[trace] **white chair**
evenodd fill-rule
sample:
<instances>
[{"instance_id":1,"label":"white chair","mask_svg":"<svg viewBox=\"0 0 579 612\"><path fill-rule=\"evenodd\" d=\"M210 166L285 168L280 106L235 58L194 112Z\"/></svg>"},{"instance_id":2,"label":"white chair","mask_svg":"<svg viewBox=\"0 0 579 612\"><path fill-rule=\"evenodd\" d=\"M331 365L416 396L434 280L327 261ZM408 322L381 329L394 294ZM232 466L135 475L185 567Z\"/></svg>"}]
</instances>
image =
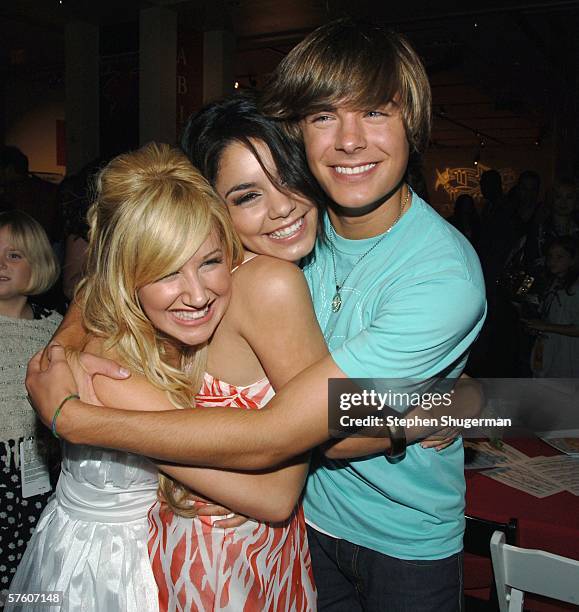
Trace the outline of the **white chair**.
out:
<instances>
[{"instance_id":1,"label":"white chair","mask_svg":"<svg viewBox=\"0 0 579 612\"><path fill-rule=\"evenodd\" d=\"M496 530L492 536L490 545L493 567L499 602L500 612L522 612L523 606L524 592L528 592L541 595L558 600L579 605L579 561L560 556L539 550L524 549L516 546L505 544L505 533Z\"/></svg>"}]
</instances>

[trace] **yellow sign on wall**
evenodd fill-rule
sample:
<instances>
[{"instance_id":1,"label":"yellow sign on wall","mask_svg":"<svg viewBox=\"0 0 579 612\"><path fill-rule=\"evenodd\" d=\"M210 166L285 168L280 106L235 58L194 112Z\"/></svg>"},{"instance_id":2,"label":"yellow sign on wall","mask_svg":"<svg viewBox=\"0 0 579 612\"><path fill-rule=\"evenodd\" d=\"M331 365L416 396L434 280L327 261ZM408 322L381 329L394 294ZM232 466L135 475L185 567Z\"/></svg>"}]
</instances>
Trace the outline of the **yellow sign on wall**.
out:
<instances>
[{"instance_id":1,"label":"yellow sign on wall","mask_svg":"<svg viewBox=\"0 0 579 612\"><path fill-rule=\"evenodd\" d=\"M448 167L443 170L435 169L436 175L435 190L443 189L448 195L453 203L460 195L465 194L469 195L476 200L482 200L482 195L480 189L480 178L483 172L492 169L482 164L478 164L470 167L460 167L450 168ZM503 190L506 194L516 182L516 173L511 167L498 170L502 178Z\"/></svg>"}]
</instances>

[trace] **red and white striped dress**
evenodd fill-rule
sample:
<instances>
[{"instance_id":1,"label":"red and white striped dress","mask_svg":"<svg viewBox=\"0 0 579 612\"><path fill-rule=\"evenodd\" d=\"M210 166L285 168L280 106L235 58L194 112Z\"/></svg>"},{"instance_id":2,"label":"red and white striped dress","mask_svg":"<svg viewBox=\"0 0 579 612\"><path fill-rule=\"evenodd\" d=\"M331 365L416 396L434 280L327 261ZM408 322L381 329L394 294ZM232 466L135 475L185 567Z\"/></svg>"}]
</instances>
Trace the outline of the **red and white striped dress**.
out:
<instances>
[{"instance_id":1,"label":"red and white striped dress","mask_svg":"<svg viewBox=\"0 0 579 612\"><path fill-rule=\"evenodd\" d=\"M212 525L219 517L198 517L187 519L174 514L166 505L157 503L150 510L149 551L155 577L159 590L160 611L239 612L308 612L316 610L316 592L314 584L303 511L300 503L286 522L274 525L250 520L236 528L221 529ZM206 373L201 391L197 397L197 406L230 406L257 409L263 407L274 394L271 384L266 378L245 387L237 387L218 380Z\"/></svg>"}]
</instances>

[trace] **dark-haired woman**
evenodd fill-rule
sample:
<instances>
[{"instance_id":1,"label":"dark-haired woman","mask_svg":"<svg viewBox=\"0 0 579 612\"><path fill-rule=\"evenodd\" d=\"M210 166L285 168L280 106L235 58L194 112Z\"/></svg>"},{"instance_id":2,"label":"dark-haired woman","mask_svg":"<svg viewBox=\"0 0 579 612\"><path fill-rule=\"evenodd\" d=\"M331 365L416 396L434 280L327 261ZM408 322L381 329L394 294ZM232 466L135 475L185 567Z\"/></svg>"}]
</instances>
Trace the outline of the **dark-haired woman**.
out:
<instances>
[{"instance_id":1,"label":"dark-haired woman","mask_svg":"<svg viewBox=\"0 0 579 612\"><path fill-rule=\"evenodd\" d=\"M245 251L243 263L233 273L233 296L227 312L209 345L207 371L196 399L196 407L226 406L261 409L281 386L326 352L301 271L293 264L311 252L317 235L317 210L313 202L321 197L299 149L292 147L278 125L260 115L251 97L235 97L206 107L188 122L182 146L194 165L199 168L226 203ZM183 467L172 473L179 481L162 480L161 490L168 503L156 504L149 513L151 527L149 549L159 593L160 610L230 611L259 610L308 612L316 609L316 597L302 507L296 504L307 473L307 456L278 471L285 484L282 496L267 488L257 495L253 480L246 486L231 484L230 504L217 492L216 479L224 475L217 470L204 478L206 471ZM267 517L267 507L277 504L279 509L265 520L250 520L234 527L222 527L222 517L211 511L216 501L252 517ZM241 509L238 498L244 498L245 509Z\"/></svg>"}]
</instances>

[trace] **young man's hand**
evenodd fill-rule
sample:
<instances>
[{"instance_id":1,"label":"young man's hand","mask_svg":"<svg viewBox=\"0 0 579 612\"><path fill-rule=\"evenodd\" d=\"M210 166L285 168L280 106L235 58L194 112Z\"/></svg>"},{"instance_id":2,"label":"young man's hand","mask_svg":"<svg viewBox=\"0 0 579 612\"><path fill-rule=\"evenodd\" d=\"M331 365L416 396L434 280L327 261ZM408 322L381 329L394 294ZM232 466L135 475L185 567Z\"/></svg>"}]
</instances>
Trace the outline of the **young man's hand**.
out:
<instances>
[{"instance_id":1,"label":"young man's hand","mask_svg":"<svg viewBox=\"0 0 579 612\"><path fill-rule=\"evenodd\" d=\"M92 377L97 374L117 379L124 379L130 376L129 372L121 367L113 361L85 353L78 354L75 370L80 384L75 380L75 375L68 362L65 349L58 344L52 343L47 348L35 355L29 363L26 379L26 386L33 405L39 417L50 428L55 411L63 399L73 394L79 394L79 388L88 395L90 404L90 398L95 394L92 390ZM43 360L47 362L43 368Z\"/></svg>"},{"instance_id":2,"label":"young man's hand","mask_svg":"<svg viewBox=\"0 0 579 612\"><path fill-rule=\"evenodd\" d=\"M50 429L55 412L63 400L70 395L77 394L78 390L71 370L66 359L65 350L59 345L53 344L35 354L29 363L26 378L26 385L31 403L43 423ZM44 356L48 365L44 369L41 363Z\"/></svg>"},{"instance_id":3,"label":"young man's hand","mask_svg":"<svg viewBox=\"0 0 579 612\"><path fill-rule=\"evenodd\" d=\"M129 372L121 367L113 361L105 358L99 357L89 353L81 352L67 348L65 353L82 401L95 405L103 405L98 398L94 389L93 380L94 375L98 374L117 379L129 374Z\"/></svg>"}]
</instances>

